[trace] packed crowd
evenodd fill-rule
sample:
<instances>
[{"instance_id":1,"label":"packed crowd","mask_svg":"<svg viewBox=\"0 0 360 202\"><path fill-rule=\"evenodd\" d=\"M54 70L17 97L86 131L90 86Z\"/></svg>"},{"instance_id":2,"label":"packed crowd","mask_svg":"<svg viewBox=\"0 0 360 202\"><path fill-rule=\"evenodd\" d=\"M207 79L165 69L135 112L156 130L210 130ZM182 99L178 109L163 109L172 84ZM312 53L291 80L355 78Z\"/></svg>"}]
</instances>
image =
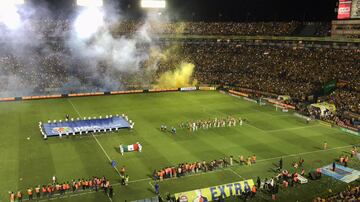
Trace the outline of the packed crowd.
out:
<instances>
[{"instance_id":1,"label":"packed crowd","mask_svg":"<svg viewBox=\"0 0 360 202\"><path fill-rule=\"evenodd\" d=\"M70 181L59 183L54 175L52 182L47 185L37 186L33 188L27 188L26 193L28 200L38 200L42 198L51 198L57 196L62 196L68 193L73 193L87 190L96 191L103 190L105 194L107 194L111 199L113 196L113 189L111 185L109 180L105 177L100 178L96 177L91 178L87 179L74 179ZM21 202L25 197L22 191L18 190L20 191L14 192L9 192L10 198L10 202L14 202L16 201Z\"/></svg>"},{"instance_id":2,"label":"packed crowd","mask_svg":"<svg viewBox=\"0 0 360 202\"><path fill-rule=\"evenodd\" d=\"M212 44L204 43L202 44L185 44L183 50L184 57L194 62L196 67L195 76L200 83L240 86L244 88L247 88L291 96L297 98L301 98L312 93L322 87L323 84L333 79L343 79L355 84L359 82L359 72L356 67L360 57L357 50L339 50L318 48L314 49L302 48L304 49L294 48L240 45L235 43L223 44L225 43L214 43Z\"/></svg>"},{"instance_id":3,"label":"packed crowd","mask_svg":"<svg viewBox=\"0 0 360 202\"><path fill-rule=\"evenodd\" d=\"M243 124L243 120L241 118L237 118L229 116L230 117L222 118L217 118L205 120L201 120L191 121L184 122L180 124L180 128L183 129L187 129L191 132L196 131L199 129L219 128L222 127L230 127L235 126L238 124L241 126Z\"/></svg>"},{"instance_id":4,"label":"packed crowd","mask_svg":"<svg viewBox=\"0 0 360 202\"><path fill-rule=\"evenodd\" d=\"M360 89L337 89L339 90L335 90L330 96L330 101L336 104L336 108L337 107L339 111L347 111L354 112L358 114L360 114L360 101L359 103L360 97ZM359 88L360 88L360 86L356 86Z\"/></svg>"},{"instance_id":5,"label":"packed crowd","mask_svg":"<svg viewBox=\"0 0 360 202\"><path fill-rule=\"evenodd\" d=\"M336 194L332 195L328 197L322 198L324 197L317 197L312 201L315 202L331 202L335 201L348 202L355 202L360 201L360 186L348 186L348 188L346 190Z\"/></svg>"},{"instance_id":6,"label":"packed crowd","mask_svg":"<svg viewBox=\"0 0 360 202\"><path fill-rule=\"evenodd\" d=\"M151 33L158 34L181 34L204 35L245 35L249 36L253 35L272 36L288 36L293 34L295 30L299 27L300 23L298 22L250 22L246 23L230 22L174 22L162 23L156 22L154 23L150 22L146 24L142 22L129 21L127 22L120 22L114 30L115 33L124 34L133 33L137 31L142 26L148 26Z\"/></svg>"}]
</instances>

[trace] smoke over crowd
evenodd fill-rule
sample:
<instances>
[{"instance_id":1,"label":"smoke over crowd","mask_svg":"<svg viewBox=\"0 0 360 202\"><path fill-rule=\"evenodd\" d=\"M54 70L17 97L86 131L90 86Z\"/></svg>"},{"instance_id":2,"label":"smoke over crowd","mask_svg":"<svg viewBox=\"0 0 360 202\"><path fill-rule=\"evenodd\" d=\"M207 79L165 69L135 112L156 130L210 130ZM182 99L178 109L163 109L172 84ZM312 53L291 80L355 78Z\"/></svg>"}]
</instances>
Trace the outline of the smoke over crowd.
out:
<instances>
[{"instance_id":1,"label":"smoke over crowd","mask_svg":"<svg viewBox=\"0 0 360 202\"><path fill-rule=\"evenodd\" d=\"M183 70L177 70L173 73L167 73L159 78L154 78L159 60L164 56L162 48L157 44L157 35L150 32L150 24L167 22L166 16L148 12L141 25L135 32L129 35L113 35L113 28L123 19L120 11L112 9L91 7L87 8L78 8L74 19L58 20L52 16L47 5L26 4L19 7L10 7L16 10L15 14L18 18L3 13L4 8L0 8L0 41L1 45L0 52L0 97L55 93L103 91L119 90L125 89L130 81L141 87L150 85L157 81L161 82L160 86L173 85L173 83L163 81L172 80L168 77L175 76L178 81L181 76L181 82L175 82L182 84L190 78L194 67L187 64ZM8 18L15 19L11 23Z\"/></svg>"},{"instance_id":2,"label":"smoke over crowd","mask_svg":"<svg viewBox=\"0 0 360 202\"><path fill-rule=\"evenodd\" d=\"M197 83L197 81L191 79L192 77L195 65L191 63L182 63L173 71L169 71L162 74L158 80L157 85L158 88L175 88L191 86L195 86Z\"/></svg>"}]
</instances>

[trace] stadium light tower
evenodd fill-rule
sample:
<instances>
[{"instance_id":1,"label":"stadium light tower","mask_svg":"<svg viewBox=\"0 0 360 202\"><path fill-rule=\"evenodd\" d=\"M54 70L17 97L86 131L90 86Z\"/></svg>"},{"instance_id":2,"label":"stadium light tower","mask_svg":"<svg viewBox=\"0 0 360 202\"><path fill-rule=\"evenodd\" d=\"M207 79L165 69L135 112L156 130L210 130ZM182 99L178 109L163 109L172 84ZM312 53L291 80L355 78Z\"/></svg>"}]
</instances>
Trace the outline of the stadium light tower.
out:
<instances>
[{"instance_id":1,"label":"stadium light tower","mask_svg":"<svg viewBox=\"0 0 360 202\"><path fill-rule=\"evenodd\" d=\"M99 8L103 6L103 0L77 0L76 2L78 6L89 7L97 7Z\"/></svg>"},{"instance_id":2,"label":"stadium light tower","mask_svg":"<svg viewBox=\"0 0 360 202\"><path fill-rule=\"evenodd\" d=\"M21 23L21 17L19 13L18 12L18 8L16 7L25 3L24 0L0 0L0 24L4 24L7 28L11 29L15 29L19 27Z\"/></svg>"},{"instance_id":3,"label":"stadium light tower","mask_svg":"<svg viewBox=\"0 0 360 202\"><path fill-rule=\"evenodd\" d=\"M81 10L74 23L74 26L78 37L82 39L87 39L94 35L98 30L104 23L104 14L102 9L103 5L103 0L76 0L77 6L83 7L83 10Z\"/></svg>"},{"instance_id":4,"label":"stadium light tower","mask_svg":"<svg viewBox=\"0 0 360 202\"><path fill-rule=\"evenodd\" d=\"M141 0L141 6L142 8L153 9L165 9L166 7L166 1L164 0Z\"/></svg>"}]
</instances>

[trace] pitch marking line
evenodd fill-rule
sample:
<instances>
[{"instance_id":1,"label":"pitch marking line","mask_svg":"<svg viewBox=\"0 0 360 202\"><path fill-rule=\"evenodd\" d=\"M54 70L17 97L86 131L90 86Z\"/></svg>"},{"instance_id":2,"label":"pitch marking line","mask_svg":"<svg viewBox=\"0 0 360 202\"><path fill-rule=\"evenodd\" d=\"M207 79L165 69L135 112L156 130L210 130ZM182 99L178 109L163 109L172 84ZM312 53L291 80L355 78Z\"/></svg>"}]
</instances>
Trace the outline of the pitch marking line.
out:
<instances>
[{"instance_id":1,"label":"pitch marking line","mask_svg":"<svg viewBox=\"0 0 360 202\"><path fill-rule=\"evenodd\" d=\"M98 140L94 135L93 133L92 135L96 141L97 143L100 147L105 155L109 161L110 163L111 161L111 159L103 147ZM73 108L80 117L83 117L72 102L70 101L72 100L67 99L67 101L71 104ZM120 177L120 173L116 167L114 167L114 168ZM112 200L109 195L106 194L109 200L112 202Z\"/></svg>"},{"instance_id":2,"label":"pitch marking line","mask_svg":"<svg viewBox=\"0 0 360 202\"><path fill-rule=\"evenodd\" d=\"M152 186L150 187L154 189L155 186L150 182L152 181L149 181L149 185Z\"/></svg>"},{"instance_id":3,"label":"pitch marking line","mask_svg":"<svg viewBox=\"0 0 360 202\"><path fill-rule=\"evenodd\" d=\"M286 128L280 129L268 130L264 130L262 131L270 133L274 132L285 131L290 130L288 131L295 130L310 128L317 127L321 127L318 123L317 125L303 126L298 127Z\"/></svg>"},{"instance_id":4,"label":"pitch marking line","mask_svg":"<svg viewBox=\"0 0 360 202\"><path fill-rule=\"evenodd\" d=\"M230 167L231 168L227 169L239 177L240 179L245 180L245 178L241 176L241 175L236 172Z\"/></svg>"},{"instance_id":5,"label":"pitch marking line","mask_svg":"<svg viewBox=\"0 0 360 202\"><path fill-rule=\"evenodd\" d=\"M111 159L108 154L103 147L94 134L92 134L92 136L95 140L105 155L110 163L111 163L112 160ZM78 116L83 117L75 106L71 101L72 100L68 99L67 100L71 105L72 107L78 115ZM120 177L120 173L119 170L115 167L114 168ZM109 198L110 200L112 199L110 198Z\"/></svg>"},{"instance_id":6,"label":"pitch marking line","mask_svg":"<svg viewBox=\"0 0 360 202\"><path fill-rule=\"evenodd\" d=\"M265 133L270 133L283 131L287 131L303 129L317 127L323 127L319 124L307 126L294 127L290 128L285 128L270 130L264 130L253 125L248 122L245 122L244 125L246 125L256 129Z\"/></svg>"},{"instance_id":7,"label":"pitch marking line","mask_svg":"<svg viewBox=\"0 0 360 202\"><path fill-rule=\"evenodd\" d=\"M318 150L314 151L306 152L299 153L286 155L277 157L269 158L265 159L261 159L256 162L263 162L276 159L283 158L293 157L298 156L310 154L317 153L325 152L335 150L342 149L346 148L353 147L353 145L348 145L346 146L336 147L324 150Z\"/></svg>"}]
</instances>

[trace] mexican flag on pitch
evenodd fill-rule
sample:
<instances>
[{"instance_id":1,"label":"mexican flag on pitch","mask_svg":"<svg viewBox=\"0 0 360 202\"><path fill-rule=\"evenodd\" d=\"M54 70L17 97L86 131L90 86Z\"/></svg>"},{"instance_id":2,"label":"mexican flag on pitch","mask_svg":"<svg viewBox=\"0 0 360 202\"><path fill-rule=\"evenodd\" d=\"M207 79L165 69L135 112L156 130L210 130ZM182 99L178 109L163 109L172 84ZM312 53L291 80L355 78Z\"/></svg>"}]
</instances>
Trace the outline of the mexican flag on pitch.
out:
<instances>
[{"instance_id":1,"label":"mexican flag on pitch","mask_svg":"<svg viewBox=\"0 0 360 202\"><path fill-rule=\"evenodd\" d=\"M142 147L140 143L137 142L137 143L129 145L120 145L120 151L123 156L124 151L125 152L130 152L137 151L141 152L142 151Z\"/></svg>"}]
</instances>

